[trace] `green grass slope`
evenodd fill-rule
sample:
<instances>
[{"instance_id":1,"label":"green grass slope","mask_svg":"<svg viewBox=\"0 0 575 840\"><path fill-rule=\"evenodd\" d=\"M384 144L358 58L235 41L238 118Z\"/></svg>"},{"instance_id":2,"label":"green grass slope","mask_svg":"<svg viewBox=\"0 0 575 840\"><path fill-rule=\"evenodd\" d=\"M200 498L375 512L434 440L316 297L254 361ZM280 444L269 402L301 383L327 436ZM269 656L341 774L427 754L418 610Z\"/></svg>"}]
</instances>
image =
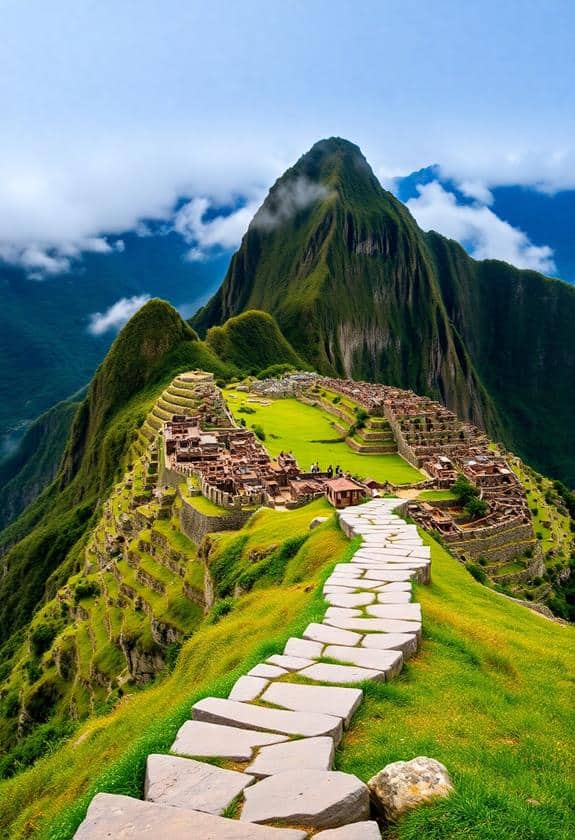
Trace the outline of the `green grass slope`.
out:
<instances>
[{"instance_id":1,"label":"green grass slope","mask_svg":"<svg viewBox=\"0 0 575 840\"><path fill-rule=\"evenodd\" d=\"M447 764L457 789L450 798L416 811L394 828L389 836L397 840L469 838L473 840L568 840L573 827L569 813L573 718L574 629L551 622L478 585L461 565L431 540L434 578L431 587L418 587L417 596L423 605L424 637L422 650L394 684L366 686L366 698L337 754L336 767L367 779L389 761L428 754ZM0 831L7 840L64 840L71 838L93 794L100 789L141 796L146 756L150 751L165 752L194 701L209 694L224 696L238 676L261 658L281 649L287 637L324 612L321 583L335 562L350 555L352 548L332 520L309 533L309 519L325 510L323 501L291 513L263 511L241 533L216 535L208 561L223 600L210 619L183 648L171 676L81 727L72 740L17 777L0 784ZM233 600L224 594L251 569L256 554L265 565L244 594Z\"/></svg>"},{"instance_id":2,"label":"green grass slope","mask_svg":"<svg viewBox=\"0 0 575 840\"><path fill-rule=\"evenodd\" d=\"M207 332L206 343L220 358L233 364L246 373L257 373L278 364L291 365L297 369L309 367L297 354L282 334L275 320L267 313L259 311L248 311L236 317L230 318L222 327L214 326Z\"/></svg>"}]
</instances>

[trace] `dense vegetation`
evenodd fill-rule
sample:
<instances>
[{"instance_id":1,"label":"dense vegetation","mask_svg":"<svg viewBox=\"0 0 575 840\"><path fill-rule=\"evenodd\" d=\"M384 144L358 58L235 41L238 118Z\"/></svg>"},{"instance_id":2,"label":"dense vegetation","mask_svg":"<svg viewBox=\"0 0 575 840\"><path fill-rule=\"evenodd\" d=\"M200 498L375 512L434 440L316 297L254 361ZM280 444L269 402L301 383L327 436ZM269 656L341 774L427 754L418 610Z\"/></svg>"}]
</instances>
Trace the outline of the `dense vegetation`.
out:
<instances>
[{"instance_id":1,"label":"dense vegetation","mask_svg":"<svg viewBox=\"0 0 575 840\"><path fill-rule=\"evenodd\" d=\"M571 406L575 393L575 358L571 350L570 332L575 321L575 287L495 261L475 262L458 245L434 233L424 235L404 206L381 187L357 146L335 138L319 142L276 182L233 258L221 289L191 322L201 332L245 310L256 308L272 313L292 346L319 370L393 384L437 397L460 415L471 419L546 473L575 485L575 451L571 443ZM280 210L283 201L303 182L314 185L316 199L289 215Z\"/></svg>"}]
</instances>

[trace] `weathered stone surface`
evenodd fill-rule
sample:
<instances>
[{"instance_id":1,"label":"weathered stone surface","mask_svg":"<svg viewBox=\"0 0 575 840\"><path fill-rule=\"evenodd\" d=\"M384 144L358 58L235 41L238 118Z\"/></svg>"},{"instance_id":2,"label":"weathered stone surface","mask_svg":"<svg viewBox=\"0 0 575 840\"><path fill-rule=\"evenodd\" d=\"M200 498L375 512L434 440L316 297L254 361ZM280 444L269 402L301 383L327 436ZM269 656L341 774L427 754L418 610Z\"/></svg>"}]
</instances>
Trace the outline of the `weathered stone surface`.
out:
<instances>
[{"instance_id":1,"label":"weathered stone surface","mask_svg":"<svg viewBox=\"0 0 575 840\"><path fill-rule=\"evenodd\" d=\"M363 632L404 633L414 632L419 635L421 628L421 623L414 621L405 621L392 619L374 618L338 618L334 619L325 619L325 623L343 630Z\"/></svg>"},{"instance_id":2,"label":"weathered stone surface","mask_svg":"<svg viewBox=\"0 0 575 840\"><path fill-rule=\"evenodd\" d=\"M393 591L391 592L386 592L378 593L377 597L377 601L382 604L394 604L409 603L411 600L411 591Z\"/></svg>"},{"instance_id":3,"label":"weathered stone surface","mask_svg":"<svg viewBox=\"0 0 575 840\"><path fill-rule=\"evenodd\" d=\"M359 589L364 590L374 590L379 585L383 582L379 580L365 580L362 578L356 578L345 587L351 593L355 590ZM343 587L337 587L340 589ZM324 591L325 593L325 586Z\"/></svg>"},{"instance_id":4,"label":"weathered stone surface","mask_svg":"<svg viewBox=\"0 0 575 840\"><path fill-rule=\"evenodd\" d=\"M332 739L327 737L304 738L262 748L252 763L246 768L246 773L260 777L264 777L293 770L330 770L333 764L334 752L334 744Z\"/></svg>"},{"instance_id":5,"label":"weathered stone surface","mask_svg":"<svg viewBox=\"0 0 575 840\"><path fill-rule=\"evenodd\" d=\"M403 657L401 651L393 650L384 650L360 648L354 648L343 646L328 646L325 651L324 655L329 658L338 660L344 663L357 665L362 668L375 669L379 671L385 672L386 679L390 679L397 675L400 671L403 663Z\"/></svg>"},{"instance_id":6,"label":"weathered stone surface","mask_svg":"<svg viewBox=\"0 0 575 840\"><path fill-rule=\"evenodd\" d=\"M367 585L368 579L371 583L371 588L378 583L401 581L408 582L415 576L416 570L412 570L394 569L387 566L378 571L378 578L376 579L369 578L369 573L365 581Z\"/></svg>"},{"instance_id":7,"label":"weathered stone surface","mask_svg":"<svg viewBox=\"0 0 575 840\"><path fill-rule=\"evenodd\" d=\"M394 822L408 810L430 801L434 798L447 796L454 789L447 770L439 761L422 756L408 761L399 761L390 764L369 780L368 784L374 804L388 821Z\"/></svg>"},{"instance_id":8,"label":"weathered stone surface","mask_svg":"<svg viewBox=\"0 0 575 840\"><path fill-rule=\"evenodd\" d=\"M323 663L317 663L299 672L303 676L312 680L324 683L336 684L346 684L359 683L369 679L374 680L384 680L385 676L381 671L354 666L342 665Z\"/></svg>"},{"instance_id":9,"label":"weathered stone surface","mask_svg":"<svg viewBox=\"0 0 575 840\"><path fill-rule=\"evenodd\" d=\"M74 836L75 840L103 840L107 838L114 840L179 840L205 840L209 838L215 840L305 840L306 832L289 829L278 829L266 826L248 825L244 823L197 811L167 806L135 799L125 796L99 793L92 800L85 819Z\"/></svg>"},{"instance_id":10,"label":"weathered stone surface","mask_svg":"<svg viewBox=\"0 0 575 840\"><path fill-rule=\"evenodd\" d=\"M220 757L240 761L250 760L256 747L273 744L287 740L285 735L254 731L236 727L193 720L184 723L178 732L174 743L171 748L171 752L183 755L206 757Z\"/></svg>"},{"instance_id":11,"label":"weathered stone surface","mask_svg":"<svg viewBox=\"0 0 575 840\"><path fill-rule=\"evenodd\" d=\"M418 638L416 634L398 633L389 633L377 634L366 634L361 644L363 648L386 650L401 650L406 659L416 653L418 646Z\"/></svg>"},{"instance_id":12,"label":"weathered stone surface","mask_svg":"<svg viewBox=\"0 0 575 840\"><path fill-rule=\"evenodd\" d=\"M335 688L324 686L313 686L290 683L277 682L270 685L262 697L262 700L294 711L303 712L313 711L342 718L347 725L360 703L362 696L362 691L358 689Z\"/></svg>"},{"instance_id":13,"label":"weathered stone surface","mask_svg":"<svg viewBox=\"0 0 575 840\"><path fill-rule=\"evenodd\" d=\"M259 823L278 822L295 825L305 825L314 828L329 828L368 819L369 813L369 796L367 787L355 776L338 772L298 770L271 776L245 790L245 801L240 820Z\"/></svg>"},{"instance_id":14,"label":"weathered stone surface","mask_svg":"<svg viewBox=\"0 0 575 840\"><path fill-rule=\"evenodd\" d=\"M352 646L359 644L362 638L360 634L338 629L323 624L311 623L306 629L303 634L304 638L329 644L349 645Z\"/></svg>"},{"instance_id":15,"label":"weathered stone surface","mask_svg":"<svg viewBox=\"0 0 575 840\"><path fill-rule=\"evenodd\" d=\"M375 594L366 592L346 595L336 594L326 594L326 601L334 607L347 608L352 608L372 604L376 598Z\"/></svg>"},{"instance_id":16,"label":"weathered stone surface","mask_svg":"<svg viewBox=\"0 0 575 840\"><path fill-rule=\"evenodd\" d=\"M245 675L239 678L234 685L229 695L229 700L246 701L251 701L257 698L263 691L269 683L269 680L261 677Z\"/></svg>"},{"instance_id":17,"label":"weathered stone surface","mask_svg":"<svg viewBox=\"0 0 575 840\"><path fill-rule=\"evenodd\" d=\"M279 654L277 654L269 657L266 661L266 663L279 666L287 671L298 671L303 668L312 663L312 660L305 658Z\"/></svg>"},{"instance_id":18,"label":"weathered stone surface","mask_svg":"<svg viewBox=\"0 0 575 840\"><path fill-rule=\"evenodd\" d=\"M273 679L284 675L289 672L278 666L264 663L260 663L253 668L248 672L247 676L260 677L268 679Z\"/></svg>"},{"instance_id":19,"label":"weathered stone surface","mask_svg":"<svg viewBox=\"0 0 575 840\"><path fill-rule=\"evenodd\" d=\"M209 722L227 724L244 728L268 731L292 735L299 735L308 737L325 735L332 736L338 743L341 737L342 727L341 719L330 715L308 712L285 711L218 698L205 698L194 705L192 709L193 719Z\"/></svg>"},{"instance_id":20,"label":"weathered stone surface","mask_svg":"<svg viewBox=\"0 0 575 840\"><path fill-rule=\"evenodd\" d=\"M333 574L341 574L345 576L355 576L361 573L357 569L348 563L340 563L335 566L333 570Z\"/></svg>"},{"instance_id":21,"label":"weathered stone surface","mask_svg":"<svg viewBox=\"0 0 575 840\"><path fill-rule=\"evenodd\" d=\"M346 608L331 606L326 611L324 619L327 618L355 618L363 616L363 610L360 608Z\"/></svg>"},{"instance_id":22,"label":"weathered stone surface","mask_svg":"<svg viewBox=\"0 0 575 840\"><path fill-rule=\"evenodd\" d=\"M144 795L145 799L156 803L221 815L228 806L244 789L250 782L250 778L246 774L224 769L205 763L186 758L167 755L152 754L148 756L146 768Z\"/></svg>"},{"instance_id":23,"label":"weathered stone surface","mask_svg":"<svg viewBox=\"0 0 575 840\"><path fill-rule=\"evenodd\" d=\"M334 585L328 583L324 585L323 589L324 595L329 593L334 594L353 594L354 590L351 585L342 586Z\"/></svg>"},{"instance_id":24,"label":"weathered stone surface","mask_svg":"<svg viewBox=\"0 0 575 840\"><path fill-rule=\"evenodd\" d=\"M421 606L417 603L408 603L410 604L398 605L381 604L369 605L366 609L366 613L372 616L384 618L421 622Z\"/></svg>"},{"instance_id":25,"label":"weathered stone surface","mask_svg":"<svg viewBox=\"0 0 575 840\"><path fill-rule=\"evenodd\" d=\"M361 821L335 829L329 829L318 833L314 835L314 840L345 840L381 840L381 834L377 823L373 821Z\"/></svg>"},{"instance_id":26,"label":"weathered stone surface","mask_svg":"<svg viewBox=\"0 0 575 840\"><path fill-rule=\"evenodd\" d=\"M379 592L390 592L395 591L412 592L412 584L409 582L393 582L389 583L385 583L378 587L376 591Z\"/></svg>"},{"instance_id":27,"label":"weathered stone surface","mask_svg":"<svg viewBox=\"0 0 575 840\"><path fill-rule=\"evenodd\" d=\"M314 659L321 657L324 645L320 642L292 637L287 642L284 651L284 655L294 656L302 658Z\"/></svg>"}]
</instances>

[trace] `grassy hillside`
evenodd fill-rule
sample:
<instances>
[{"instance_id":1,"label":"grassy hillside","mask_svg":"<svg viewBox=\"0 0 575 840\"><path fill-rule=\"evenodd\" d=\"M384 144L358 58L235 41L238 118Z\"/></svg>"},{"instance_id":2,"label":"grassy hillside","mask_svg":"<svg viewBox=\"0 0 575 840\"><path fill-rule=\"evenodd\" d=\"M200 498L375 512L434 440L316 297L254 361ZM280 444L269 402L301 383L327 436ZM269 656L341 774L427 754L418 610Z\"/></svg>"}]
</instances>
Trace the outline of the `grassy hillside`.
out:
<instances>
[{"instance_id":1,"label":"grassy hillside","mask_svg":"<svg viewBox=\"0 0 575 840\"><path fill-rule=\"evenodd\" d=\"M259 311L248 311L230 319L221 327L216 326L207 331L206 344L221 358L233 364L246 373L257 373L278 364L290 364L297 369L309 367L297 354L282 334L275 320L267 313Z\"/></svg>"},{"instance_id":2,"label":"grassy hillside","mask_svg":"<svg viewBox=\"0 0 575 840\"><path fill-rule=\"evenodd\" d=\"M394 830L394 838L409 840L423 836L441 840L463 837L480 840L566 840L570 837L569 770L573 759L572 728L573 628L551 623L482 587L438 545L432 542L433 585L417 588L424 615L424 648L394 685L368 685L366 698L338 752L337 767L366 779L389 761L425 753L447 763L457 790L451 798L413 813ZM0 784L0 828L8 840L30 837L54 840L70 838L95 790L106 790L141 795L146 753L166 751L194 701L209 694L223 696L238 675L264 656L281 649L284 639L324 610L320 584L333 564L350 553L350 545L332 521L309 533L308 520L325 510L323 501L293 513L266 511L255 517L242 533L215 536L209 565L222 588L246 574L253 552L277 558L263 571L255 589L232 601L224 595L223 605L182 649L172 675L80 728L68 743L19 776Z\"/></svg>"},{"instance_id":3,"label":"grassy hillside","mask_svg":"<svg viewBox=\"0 0 575 840\"><path fill-rule=\"evenodd\" d=\"M0 463L0 530L4 528L26 508L55 477L62 457L75 414L84 395L80 394L72 399L59 403L40 417L33 423L24 436L18 448L11 456Z\"/></svg>"}]
</instances>

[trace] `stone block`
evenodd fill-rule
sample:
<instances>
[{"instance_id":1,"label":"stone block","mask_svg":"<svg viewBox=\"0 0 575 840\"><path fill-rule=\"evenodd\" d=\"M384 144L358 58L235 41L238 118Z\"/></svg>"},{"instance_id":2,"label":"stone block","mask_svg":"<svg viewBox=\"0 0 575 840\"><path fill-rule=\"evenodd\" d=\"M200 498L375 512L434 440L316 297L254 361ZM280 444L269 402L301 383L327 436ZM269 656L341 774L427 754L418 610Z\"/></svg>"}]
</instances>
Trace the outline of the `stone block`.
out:
<instances>
[{"instance_id":1,"label":"stone block","mask_svg":"<svg viewBox=\"0 0 575 840\"><path fill-rule=\"evenodd\" d=\"M259 777L265 777L293 770L331 770L334 756L334 744L332 738L322 737L316 738L304 738L262 748L254 760L246 769L246 773Z\"/></svg>"},{"instance_id":2,"label":"stone block","mask_svg":"<svg viewBox=\"0 0 575 840\"><path fill-rule=\"evenodd\" d=\"M216 757L227 758L237 761L247 761L251 759L254 751L257 747L283 742L287 740L286 736L264 732L259 732L236 727L194 720L184 722L177 734L176 739L171 748L171 752L183 755L203 757Z\"/></svg>"},{"instance_id":3,"label":"stone block","mask_svg":"<svg viewBox=\"0 0 575 840\"><path fill-rule=\"evenodd\" d=\"M358 689L334 688L326 686L313 686L291 683L276 682L270 685L262 697L263 701L295 711L302 712L317 712L342 718L347 726L362 699L362 692Z\"/></svg>"}]
</instances>

